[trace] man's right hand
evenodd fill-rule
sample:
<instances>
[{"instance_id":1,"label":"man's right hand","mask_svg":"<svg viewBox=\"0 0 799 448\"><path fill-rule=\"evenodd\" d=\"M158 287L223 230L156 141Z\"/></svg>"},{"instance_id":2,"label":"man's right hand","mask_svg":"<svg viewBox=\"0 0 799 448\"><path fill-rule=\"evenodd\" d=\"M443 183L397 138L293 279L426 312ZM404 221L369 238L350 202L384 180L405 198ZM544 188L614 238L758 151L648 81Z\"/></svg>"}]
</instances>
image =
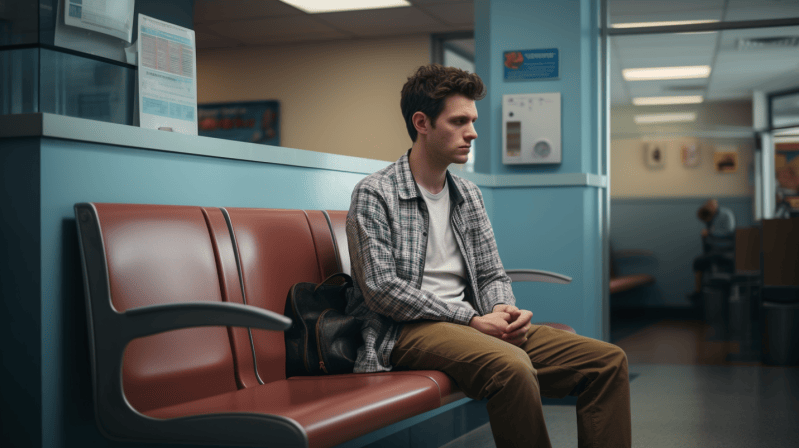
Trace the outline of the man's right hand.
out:
<instances>
[{"instance_id":1,"label":"man's right hand","mask_svg":"<svg viewBox=\"0 0 799 448\"><path fill-rule=\"evenodd\" d=\"M513 320L510 314L505 312L494 312L483 316L475 316L469 321L469 326L485 334L496 337L501 339L503 334L507 331L510 323Z\"/></svg>"}]
</instances>

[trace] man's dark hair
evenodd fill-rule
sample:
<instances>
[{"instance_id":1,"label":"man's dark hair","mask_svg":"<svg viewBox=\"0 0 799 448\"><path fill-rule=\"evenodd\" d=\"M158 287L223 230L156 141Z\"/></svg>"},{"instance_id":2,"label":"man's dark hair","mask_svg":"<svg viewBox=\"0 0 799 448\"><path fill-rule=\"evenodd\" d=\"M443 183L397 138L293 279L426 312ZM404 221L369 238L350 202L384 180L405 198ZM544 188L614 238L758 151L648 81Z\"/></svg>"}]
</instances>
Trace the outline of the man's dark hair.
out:
<instances>
[{"instance_id":1,"label":"man's dark hair","mask_svg":"<svg viewBox=\"0 0 799 448\"><path fill-rule=\"evenodd\" d=\"M461 94L475 101L483 98L486 93L485 86L478 75L453 67L447 67L437 64L430 64L419 67L414 75L410 76L401 91L401 108L408 132L411 138L415 143L417 136L417 132L412 122L412 116L418 111L423 112L431 121L433 125L443 109L445 98L455 94Z\"/></svg>"},{"instance_id":2,"label":"man's dark hair","mask_svg":"<svg viewBox=\"0 0 799 448\"><path fill-rule=\"evenodd\" d=\"M712 212L708 207L704 206L703 206L697 211L697 215L700 220L704 222L708 222L713 217Z\"/></svg>"}]
</instances>

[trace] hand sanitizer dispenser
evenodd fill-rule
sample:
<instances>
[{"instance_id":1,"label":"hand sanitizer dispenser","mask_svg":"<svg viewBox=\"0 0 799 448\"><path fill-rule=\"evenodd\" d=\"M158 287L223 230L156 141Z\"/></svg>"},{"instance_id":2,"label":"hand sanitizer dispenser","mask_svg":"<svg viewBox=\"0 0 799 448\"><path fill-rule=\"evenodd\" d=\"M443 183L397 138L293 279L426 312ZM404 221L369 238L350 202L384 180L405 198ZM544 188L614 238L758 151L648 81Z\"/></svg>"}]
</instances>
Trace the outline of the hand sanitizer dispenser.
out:
<instances>
[{"instance_id":1,"label":"hand sanitizer dispenser","mask_svg":"<svg viewBox=\"0 0 799 448\"><path fill-rule=\"evenodd\" d=\"M502 159L504 164L552 164L561 163L562 159L561 142L561 100L559 91L552 93L520 94L503 95L502 112L503 116L502 145L503 155Z\"/></svg>"}]
</instances>

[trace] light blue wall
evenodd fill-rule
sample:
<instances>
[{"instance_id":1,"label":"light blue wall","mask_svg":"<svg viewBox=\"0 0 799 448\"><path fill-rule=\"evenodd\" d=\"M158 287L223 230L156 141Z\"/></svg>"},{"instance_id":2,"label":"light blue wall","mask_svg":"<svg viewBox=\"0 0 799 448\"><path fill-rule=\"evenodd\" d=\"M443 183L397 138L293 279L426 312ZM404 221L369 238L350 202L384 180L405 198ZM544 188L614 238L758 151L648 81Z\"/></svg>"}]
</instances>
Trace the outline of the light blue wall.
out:
<instances>
[{"instance_id":1,"label":"light blue wall","mask_svg":"<svg viewBox=\"0 0 799 448\"><path fill-rule=\"evenodd\" d=\"M513 285L518 306L534 312L534 322L554 321L571 325L582 335L599 329L600 303L597 299L601 286L594 259L599 243L598 235L592 230L596 227L566 210L570 209L583 210L596 206L595 189L580 187L558 187L554 188L507 188L495 193L494 209L506 211L495 214L494 225L498 245L505 268L531 268L557 272L574 278L569 285L538 283L520 283ZM586 217L594 216L590 212Z\"/></svg>"},{"instance_id":2,"label":"light blue wall","mask_svg":"<svg viewBox=\"0 0 799 448\"><path fill-rule=\"evenodd\" d=\"M572 0L555 2L542 0L475 0L476 70L488 87L488 95L477 103L479 116L476 126L479 137L475 166L476 171L496 175L599 173L599 164L603 149L597 132L606 112L598 108L599 88L598 64L599 34L597 22L600 1L591 0ZM603 278L601 210L605 200L604 186L555 186L546 187L493 188L491 216L503 262L507 268L533 268L559 272L575 278L570 285L517 284L514 289L519 304L533 311L535 321L559 321L572 326L582 335L601 339L604 331L602 315ZM563 162L556 165L502 165L501 154L501 103L503 94L561 92L561 105ZM560 56L560 78L556 80L526 81L504 81L503 51L558 48Z\"/></svg>"},{"instance_id":3,"label":"light blue wall","mask_svg":"<svg viewBox=\"0 0 799 448\"><path fill-rule=\"evenodd\" d=\"M652 257L639 257L617 260L618 275L645 273L653 275L656 280L654 284L617 295L612 301L613 307L688 307L691 303L686 296L694 290L695 280L692 265L693 259L702 253L700 233L704 226L696 217L696 212L707 198L652 198L648 199L611 199L611 240L614 250L627 249L644 249L652 252ZM731 209L735 215L738 228L754 225L752 197L718 198L720 205Z\"/></svg>"},{"instance_id":4,"label":"light blue wall","mask_svg":"<svg viewBox=\"0 0 799 448\"><path fill-rule=\"evenodd\" d=\"M599 32L597 27L598 1L582 0L549 1L543 0L505 0L501 1L475 0L475 22L476 70L488 87L488 95L478 103L479 120L476 124L481 151L476 154L475 171L497 174L524 173L550 173L597 172L593 162L598 154L598 143L596 138L598 85L597 56ZM563 163L556 165L503 165L501 160L502 94L539 93L561 92L561 124ZM524 81L504 81L503 51L558 48L560 55L560 77L556 80Z\"/></svg>"}]
</instances>

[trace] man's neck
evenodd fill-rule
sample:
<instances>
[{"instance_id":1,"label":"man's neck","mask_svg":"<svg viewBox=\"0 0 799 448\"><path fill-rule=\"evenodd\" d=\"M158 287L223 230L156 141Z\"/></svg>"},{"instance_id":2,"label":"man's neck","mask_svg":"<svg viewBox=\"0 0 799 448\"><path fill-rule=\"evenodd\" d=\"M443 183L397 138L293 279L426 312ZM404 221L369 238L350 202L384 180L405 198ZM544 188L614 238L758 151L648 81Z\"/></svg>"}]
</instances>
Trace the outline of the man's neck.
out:
<instances>
[{"instance_id":1,"label":"man's neck","mask_svg":"<svg viewBox=\"0 0 799 448\"><path fill-rule=\"evenodd\" d=\"M445 183L447 166L438 167L431 161L426 152L420 137L413 145L411 151L409 158L409 163L411 171L416 182L432 194L436 194L442 191Z\"/></svg>"}]
</instances>

